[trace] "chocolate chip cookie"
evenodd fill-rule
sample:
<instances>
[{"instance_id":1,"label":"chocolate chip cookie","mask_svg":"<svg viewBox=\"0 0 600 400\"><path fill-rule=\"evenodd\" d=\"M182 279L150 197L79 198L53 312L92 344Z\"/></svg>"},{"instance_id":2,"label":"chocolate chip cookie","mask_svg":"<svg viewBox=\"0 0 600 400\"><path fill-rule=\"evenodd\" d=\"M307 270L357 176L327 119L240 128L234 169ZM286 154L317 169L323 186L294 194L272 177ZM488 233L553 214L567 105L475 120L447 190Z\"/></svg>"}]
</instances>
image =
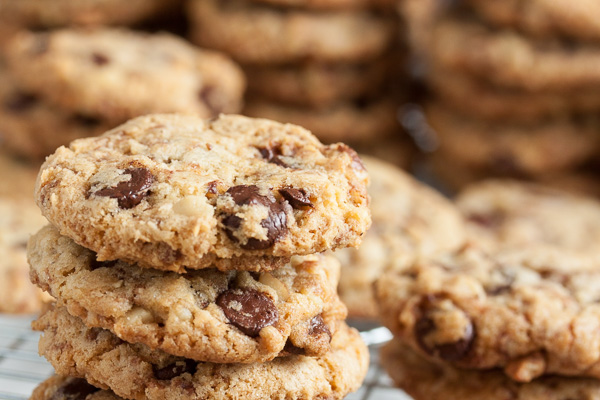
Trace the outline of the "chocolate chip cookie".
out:
<instances>
[{"instance_id":1,"label":"chocolate chip cookie","mask_svg":"<svg viewBox=\"0 0 600 400\"><path fill-rule=\"evenodd\" d=\"M558 117L540 122L528 123L514 123L507 121L501 124L458 114L446 106L439 103L429 103L426 108L427 120L439 137L440 148L444 153L465 164L507 174L538 174L577 166L590 159L596 154L599 143L598 130L600 126L600 119L595 115L575 117Z\"/></svg>"},{"instance_id":2,"label":"chocolate chip cookie","mask_svg":"<svg viewBox=\"0 0 600 400\"><path fill-rule=\"evenodd\" d=\"M195 48L177 37L167 34L148 34L124 30L106 28L97 30L62 30L38 33L23 33L12 40L7 51L8 65L17 82L25 91L42 97L49 103L73 113L101 119L115 125L137 116L157 112L172 112L196 114L206 118L215 116L222 112L239 112L245 84L242 72L235 64L223 55Z\"/></svg>"},{"instance_id":3,"label":"chocolate chip cookie","mask_svg":"<svg viewBox=\"0 0 600 400\"><path fill-rule=\"evenodd\" d=\"M212 267L223 270L242 269L257 271L276 268L292 255L304 255L342 247L357 246L370 224L366 186L368 175L356 153L344 144L324 145L305 129L289 124L285 125L266 120L224 115L214 120L203 120L195 116L151 115L132 120L97 138L80 139L58 150L42 166L35 195L42 212L61 232L79 244L96 252L99 261L118 259L145 267L176 271Z\"/></svg>"},{"instance_id":4,"label":"chocolate chip cookie","mask_svg":"<svg viewBox=\"0 0 600 400\"><path fill-rule=\"evenodd\" d=\"M193 359L222 363L240 362L247 363L268 361L279 355L287 355L285 347L306 355L322 355L330 350L330 340L338 325L346 317L346 310L337 297L336 288L339 277L339 264L334 258L317 255L294 257L290 263L274 271L265 273L231 272L225 273L207 269L182 274L141 268L118 261L98 262L94 253L76 244L70 239L60 235L54 227L47 226L31 238L28 251L32 281L50 293L74 315L80 318L89 326L109 329L120 338L132 343L143 343L152 348Z\"/></svg>"},{"instance_id":5,"label":"chocolate chip cookie","mask_svg":"<svg viewBox=\"0 0 600 400\"><path fill-rule=\"evenodd\" d=\"M565 251L572 251L581 254L600 254L597 244L600 239L600 203L595 199L575 195L539 185L507 180L492 180L478 183L464 189L457 197L456 203L466 220L470 237L491 249L497 248L518 247L541 244Z\"/></svg>"},{"instance_id":6,"label":"chocolate chip cookie","mask_svg":"<svg viewBox=\"0 0 600 400\"><path fill-rule=\"evenodd\" d=\"M498 31L487 27L475 20L461 15L451 14L440 19L421 41L426 46L424 52L430 57L434 64L446 68L464 71L475 76L487 79L498 85L531 91L546 90L575 90L600 85L600 69L596 68L600 61L600 50L593 44L567 42L559 40L538 40L530 39L514 31Z\"/></svg>"},{"instance_id":7,"label":"chocolate chip cookie","mask_svg":"<svg viewBox=\"0 0 600 400\"><path fill-rule=\"evenodd\" d=\"M368 368L368 351L356 331L343 325L332 338L332 351L317 358L295 355L279 358L267 363L241 364L217 364L197 362L152 349L140 344L136 345L123 342L107 330L86 327L80 320L70 315L62 307L45 312L33 325L34 329L44 331L40 343L40 351L53 365L59 374L85 378L89 382L98 387L112 390L117 395L128 399L171 400L184 398L211 399L340 399L360 386Z\"/></svg>"},{"instance_id":8,"label":"chocolate chip cookie","mask_svg":"<svg viewBox=\"0 0 600 400\"><path fill-rule=\"evenodd\" d=\"M489 371L469 371L456 369L450 366L433 363L420 356L397 340L386 345L381 351L381 363L397 385L404 390L416 400L504 400L508 399L531 400L564 400L568 399L589 400L600 398L600 381L593 379L558 377L543 377L529 383L520 383L512 381L500 372L495 370Z\"/></svg>"},{"instance_id":9,"label":"chocolate chip cookie","mask_svg":"<svg viewBox=\"0 0 600 400\"><path fill-rule=\"evenodd\" d=\"M383 274L374 287L384 324L401 340L422 355L437 362L463 368L478 369L503 368L505 373L516 381L527 382L542 375L553 374L576 376L600 377L600 309L598 305L598 289L600 282L599 258L529 245L525 248L486 253L476 246L472 245L450 254L418 261L408 268Z\"/></svg>"},{"instance_id":10,"label":"chocolate chip cookie","mask_svg":"<svg viewBox=\"0 0 600 400\"><path fill-rule=\"evenodd\" d=\"M267 118L282 122L290 122L304 127L312 132L320 139L327 143L342 141L354 144L371 143L375 140L388 138L399 132L400 125L397 119L398 102L392 98L359 100L352 102L344 102L325 109L317 109L302 107L296 107L256 98L248 101L244 110L244 114L253 117Z\"/></svg>"},{"instance_id":11,"label":"chocolate chip cookie","mask_svg":"<svg viewBox=\"0 0 600 400\"><path fill-rule=\"evenodd\" d=\"M79 378L66 377L55 375L42 382L32 393L30 400L65 400L69 399L92 400L120 400L122 399L110 391L102 390L91 385L83 379Z\"/></svg>"},{"instance_id":12,"label":"chocolate chip cookie","mask_svg":"<svg viewBox=\"0 0 600 400\"><path fill-rule=\"evenodd\" d=\"M391 68L391 63L383 59L376 62L353 64L336 63L332 64L308 63L301 65L267 66L248 66L244 67L248 80L248 90L250 95L263 97L273 102L281 102L291 105L318 108L322 109L332 107L337 103L368 96L380 92Z\"/></svg>"},{"instance_id":13,"label":"chocolate chip cookie","mask_svg":"<svg viewBox=\"0 0 600 400\"><path fill-rule=\"evenodd\" d=\"M188 14L191 21L191 40L203 46L224 51L238 61L247 64L279 64L310 60L324 62L358 62L375 58L385 52L395 40L396 32L393 19L368 12L345 11L323 12L318 13L302 10L271 7L237 0L222 1L216 0L193 0L188 3Z\"/></svg>"},{"instance_id":14,"label":"chocolate chip cookie","mask_svg":"<svg viewBox=\"0 0 600 400\"><path fill-rule=\"evenodd\" d=\"M174 7L172 6L178 2L169 0L134 0L125 2L118 0L95 0L89 1L67 0L54 0L50 7L45 0L0 0L0 25L6 21L15 22L24 27L40 28L73 25L131 24L153 16L156 16Z\"/></svg>"},{"instance_id":15,"label":"chocolate chip cookie","mask_svg":"<svg viewBox=\"0 0 600 400\"><path fill-rule=\"evenodd\" d=\"M468 4L484 19L497 26L517 28L531 35L546 37L554 37L562 35L577 39L596 41L600 38L600 20L596 17L600 11L600 5L592 0L581 0L574 2L565 2L549 0L506 0L500 1L468 0Z\"/></svg>"},{"instance_id":16,"label":"chocolate chip cookie","mask_svg":"<svg viewBox=\"0 0 600 400\"><path fill-rule=\"evenodd\" d=\"M411 264L417 257L458 248L464 241L464 224L458 211L449 201L433 190L418 182L407 174L391 165L370 157L362 157L371 179L369 190L372 199L371 206L373 224L358 249L343 249L333 253L342 263L342 273L339 288L340 296L349 309L349 316L363 318L377 318L377 305L373 297L372 288L373 283L385 270L402 268Z\"/></svg>"},{"instance_id":17,"label":"chocolate chip cookie","mask_svg":"<svg viewBox=\"0 0 600 400\"><path fill-rule=\"evenodd\" d=\"M22 90L17 85L13 78L4 68L0 67L0 137L4 145L12 152L31 159L40 160L55 151L58 147L78 138L93 136L100 134L111 128L111 125L99 119L68 112L50 104L38 96ZM33 191L33 186L29 189Z\"/></svg>"}]
</instances>

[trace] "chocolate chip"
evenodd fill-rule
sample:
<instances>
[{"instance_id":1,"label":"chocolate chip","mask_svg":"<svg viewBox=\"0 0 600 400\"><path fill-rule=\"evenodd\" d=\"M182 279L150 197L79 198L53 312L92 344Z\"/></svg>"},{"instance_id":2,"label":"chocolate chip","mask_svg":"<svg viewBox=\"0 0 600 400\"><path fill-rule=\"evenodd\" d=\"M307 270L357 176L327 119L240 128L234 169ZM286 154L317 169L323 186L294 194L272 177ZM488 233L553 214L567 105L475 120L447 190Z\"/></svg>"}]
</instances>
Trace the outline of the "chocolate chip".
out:
<instances>
[{"instance_id":1,"label":"chocolate chip","mask_svg":"<svg viewBox=\"0 0 600 400\"><path fill-rule=\"evenodd\" d=\"M177 361L162 368L157 368L159 367L153 365L153 372L156 379L161 380L169 380L186 373L194 374L193 373L196 369L198 362L191 360L187 359L185 360Z\"/></svg>"},{"instance_id":2,"label":"chocolate chip","mask_svg":"<svg viewBox=\"0 0 600 400\"><path fill-rule=\"evenodd\" d=\"M84 379L72 378L52 394L49 400L85 400L87 396L100 390L86 382Z\"/></svg>"},{"instance_id":3,"label":"chocolate chip","mask_svg":"<svg viewBox=\"0 0 600 400\"><path fill-rule=\"evenodd\" d=\"M351 158L351 164L352 168L358 171L366 171L366 169L362 161L358 155L355 150L344 144L338 144L337 147L338 151L341 151L347 153Z\"/></svg>"},{"instance_id":4,"label":"chocolate chip","mask_svg":"<svg viewBox=\"0 0 600 400\"><path fill-rule=\"evenodd\" d=\"M278 191L290 204L294 209L301 209L313 208L314 206L310 200L310 197L306 193L305 189L285 188Z\"/></svg>"},{"instance_id":5,"label":"chocolate chip","mask_svg":"<svg viewBox=\"0 0 600 400\"><path fill-rule=\"evenodd\" d=\"M107 65L110 61L110 59L105 55L101 53L94 52L92 55L92 60L96 65L101 66Z\"/></svg>"},{"instance_id":6,"label":"chocolate chip","mask_svg":"<svg viewBox=\"0 0 600 400\"><path fill-rule=\"evenodd\" d=\"M107 261L99 261L95 258L91 260L90 265L90 270L93 271L100 268L109 268L113 267L117 264L117 260Z\"/></svg>"},{"instance_id":7,"label":"chocolate chip","mask_svg":"<svg viewBox=\"0 0 600 400\"><path fill-rule=\"evenodd\" d=\"M309 325L309 329L308 333L312 336L316 336L327 335L331 341L332 334L328 327L325 323L321 315L317 315L310 320Z\"/></svg>"},{"instance_id":8,"label":"chocolate chip","mask_svg":"<svg viewBox=\"0 0 600 400\"><path fill-rule=\"evenodd\" d=\"M100 125L101 124L101 120L97 118L84 115L80 114L77 114L72 117L72 121L77 124L88 128L94 128Z\"/></svg>"},{"instance_id":9,"label":"chocolate chip","mask_svg":"<svg viewBox=\"0 0 600 400\"><path fill-rule=\"evenodd\" d=\"M472 346L475 336L475 331L471 322L465 327L465 331L462 338L454 342L448 343L431 344L426 341L427 336L434 332L438 329L434 321L424 312L422 316L416 321L414 328L414 334L418 344L425 352L429 354L447 361L459 361L468 353Z\"/></svg>"},{"instance_id":10,"label":"chocolate chip","mask_svg":"<svg viewBox=\"0 0 600 400\"><path fill-rule=\"evenodd\" d=\"M252 337L256 337L264 327L274 325L279 319L278 311L272 300L266 295L254 289L231 289L224 292L218 297L216 302L222 309L225 315L231 323L247 335Z\"/></svg>"},{"instance_id":11,"label":"chocolate chip","mask_svg":"<svg viewBox=\"0 0 600 400\"><path fill-rule=\"evenodd\" d=\"M474 213L467 216L468 221L489 229L494 229L500 226L504 219L505 215L497 212L492 212L488 213Z\"/></svg>"},{"instance_id":12,"label":"chocolate chip","mask_svg":"<svg viewBox=\"0 0 600 400\"><path fill-rule=\"evenodd\" d=\"M199 95L201 100L210 110L212 115L215 116L223 112L223 108L218 99L218 89L214 86L207 85L200 90Z\"/></svg>"},{"instance_id":13,"label":"chocolate chip","mask_svg":"<svg viewBox=\"0 0 600 400\"><path fill-rule=\"evenodd\" d=\"M280 157L282 155L280 146L270 146L268 147L262 147L258 149L263 159L267 160L267 162L275 164L284 167L289 167Z\"/></svg>"},{"instance_id":14,"label":"chocolate chip","mask_svg":"<svg viewBox=\"0 0 600 400\"><path fill-rule=\"evenodd\" d=\"M267 217L261 221L261 226L267 230L267 240L261 240L254 238L249 238L245 244L239 246L247 250L263 250L272 246L286 234L287 230L287 222L286 205L281 201L276 201L272 195L265 196L260 194L260 189L255 185L240 185L229 188L226 193L229 194L237 205L257 205L266 207L268 211ZM223 220L226 229L226 233L230 240L237 242L239 241L233 232L241 226L242 219L235 215L228 215Z\"/></svg>"},{"instance_id":15,"label":"chocolate chip","mask_svg":"<svg viewBox=\"0 0 600 400\"><path fill-rule=\"evenodd\" d=\"M208 183L207 188L207 193L214 195L218 194L218 189L217 191L218 185L218 181L215 180Z\"/></svg>"},{"instance_id":16,"label":"chocolate chip","mask_svg":"<svg viewBox=\"0 0 600 400\"><path fill-rule=\"evenodd\" d=\"M5 101L4 106L7 110L17 113L26 111L35 105L38 101L36 97L32 95L24 93L19 92L15 93L11 96Z\"/></svg>"},{"instance_id":17,"label":"chocolate chip","mask_svg":"<svg viewBox=\"0 0 600 400\"><path fill-rule=\"evenodd\" d=\"M149 190L155 179L148 169L144 168L128 168L123 173L131 176L130 180L121 182L114 187L102 189L96 192L95 195L104 197L117 198L119 207L125 209L129 209L134 207L140 203L144 197L148 195Z\"/></svg>"}]
</instances>

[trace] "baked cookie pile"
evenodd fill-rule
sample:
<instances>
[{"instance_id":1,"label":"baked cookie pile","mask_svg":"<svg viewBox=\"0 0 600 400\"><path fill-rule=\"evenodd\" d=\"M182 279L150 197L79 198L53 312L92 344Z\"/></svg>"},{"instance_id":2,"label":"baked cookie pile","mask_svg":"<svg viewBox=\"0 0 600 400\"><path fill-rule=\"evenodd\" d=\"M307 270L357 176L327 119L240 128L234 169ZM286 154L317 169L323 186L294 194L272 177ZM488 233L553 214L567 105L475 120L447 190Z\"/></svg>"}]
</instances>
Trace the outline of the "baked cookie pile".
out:
<instances>
[{"instance_id":1,"label":"baked cookie pile","mask_svg":"<svg viewBox=\"0 0 600 400\"><path fill-rule=\"evenodd\" d=\"M385 272L375 284L375 292L383 323L394 333L395 339L382 350L382 362L395 382L417 400L471 399L596 399L600 393L600 314L598 290L600 276L597 240L600 229L600 203L595 200L536 185L504 181L489 181L470 187L457 198L457 204L467 223L467 242L456 250L418 260L406 267Z\"/></svg>"},{"instance_id":2,"label":"baked cookie pile","mask_svg":"<svg viewBox=\"0 0 600 400\"><path fill-rule=\"evenodd\" d=\"M77 140L57 150L41 167L34 197L50 224L33 236L28 247L32 281L57 298L32 326L43 333L38 349L64 378L52 378L38 387L32 399L50 399L59 394L68 397L146 399L340 399L360 386L368 368L368 351L357 332L345 325L346 309L336 294L340 265L335 259L320 252L357 245L370 224L366 170L355 152L344 144L323 145L304 128L260 119L224 115L211 120L181 115L151 115L134 119L98 137Z\"/></svg>"},{"instance_id":3,"label":"baked cookie pile","mask_svg":"<svg viewBox=\"0 0 600 400\"><path fill-rule=\"evenodd\" d=\"M228 58L212 51L201 50L174 36L167 34L150 34L115 28L100 28L93 30L65 29L39 33L21 32L8 43L6 68L0 67L0 134L5 144L11 151L30 158L40 159L53 152L56 148L77 138L94 136L137 116L155 112L169 112L192 113L208 118L223 112L236 112L240 110L245 86L245 79L241 70Z\"/></svg>"},{"instance_id":4,"label":"baked cookie pile","mask_svg":"<svg viewBox=\"0 0 600 400\"><path fill-rule=\"evenodd\" d=\"M440 144L433 161L435 169L451 186L458 187L487 176L509 176L576 187L580 181L591 183L597 180L579 171L598 154L599 135L600 85L600 26L588 1L565 2L513 0L507 1L468 0L460 2L443 2L436 0L405 0L402 5L410 28L412 48L425 60L428 69L424 76L434 97L425 107L428 121L438 135Z\"/></svg>"},{"instance_id":5,"label":"baked cookie pile","mask_svg":"<svg viewBox=\"0 0 600 400\"><path fill-rule=\"evenodd\" d=\"M249 90L244 114L298 124L312 131L321 140L328 143L343 141L359 148L377 141L386 141L401 154L405 154L408 145L399 139L399 124L396 117L399 100L391 87L403 68L403 51L399 49L400 29L391 0L237 0L224 2L217 0L189 0L187 10L191 25L191 40L203 46L225 52L241 63L248 77Z\"/></svg>"}]
</instances>

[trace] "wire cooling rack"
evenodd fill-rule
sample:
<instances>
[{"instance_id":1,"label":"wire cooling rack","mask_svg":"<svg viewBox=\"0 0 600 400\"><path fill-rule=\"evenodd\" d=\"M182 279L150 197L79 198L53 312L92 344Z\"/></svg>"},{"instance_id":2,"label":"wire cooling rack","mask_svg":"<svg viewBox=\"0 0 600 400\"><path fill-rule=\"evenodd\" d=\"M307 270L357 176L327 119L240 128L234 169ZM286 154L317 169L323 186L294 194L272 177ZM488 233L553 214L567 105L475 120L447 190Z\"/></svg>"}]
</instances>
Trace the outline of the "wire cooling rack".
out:
<instances>
[{"instance_id":1,"label":"wire cooling rack","mask_svg":"<svg viewBox=\"0 0 600 400\"><path fill-rule=\"evenodd\" d=\"M40 333L31 331L30 326L31 318L0 315L0 400L26 400L37 385L53 374L53 368L43 358L38 355L37 346ZM380 344L388 340L391 336L387 329L368 326L357 326L363 330L362 336L366 343L370 344L371 362L370 368L364 384L358 391L348 396L345 400L411 400L408 396L401 391L392 387L391 380L379 366L378 348Z\"/></svg>"}]
</instances>

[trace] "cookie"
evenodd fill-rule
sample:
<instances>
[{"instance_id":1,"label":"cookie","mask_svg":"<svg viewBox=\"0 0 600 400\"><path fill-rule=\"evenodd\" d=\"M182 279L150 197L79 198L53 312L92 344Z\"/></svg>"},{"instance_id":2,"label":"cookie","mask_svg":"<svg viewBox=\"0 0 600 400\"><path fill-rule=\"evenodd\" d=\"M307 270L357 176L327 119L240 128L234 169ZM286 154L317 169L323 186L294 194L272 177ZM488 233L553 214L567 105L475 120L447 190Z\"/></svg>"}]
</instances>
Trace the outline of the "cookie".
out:
<instances>
[{"instance_id":1,"label":"cookie","mask_svg":"<svg viewBox=\"0 0 600 400\"><path fill-rule=\"evenodd\" d=\"M395 32L393 19L368 12L341 11L316 13L308 11L272 7L235 0L224 2L217 0L193 0L188 3L188 15L191 21L191 39L199 45L224 51L238 61L247 64L282 64L309 60L323 62L358 62L375 58L383 54L395 40Z\"/></svg>"},{"instance_id":2,"label":"cookie","mask_svg":"<svg viewBox=\"0 0 600 400\"><path fill-rule=\"evenodd\" d=\"M4 154L0 154L0 312L13 313L34 313L39 311L42 302L49 298L29 281L29 268L26 257L26 247L29 236L45 224L45 220L41 215L34 203L31 196L35 181L35 168L20 163L10 158Z\"/></svg>"},{"instance_id":3,"label":"cookie","mask_svg":"<svg viewBox=\"0 0 600 400\"><path fill-rule=\"evenodd\" d=\"M558 2L550 0L509 0L501 1L469 0L468 3L476 13L490 23L500 27L515 28L530 35L546 38L564 35L574 39L597 41L600 37L600 22L596 16L600 10L600 6L592 0L572 2Z\"/></svg>"},{"instance_id":4,"label":"cookie","mask_svg":"<svg viewBox=\"0 0 600 400\"><path fill-rule=\"evenodd\" d=\"M326 109L315 109L303 107L295 107L256 98L248 100L243 112L246 116L266 118L281 122L297 124L311 131L321 140L328 143L339 141L355 144L370 143L376 140L388 138L399 132L400 126L397 117L398 102L391 98L387 98L372 100L358 100L354 102L345 102Z\"/></svg>"},{"instance_id":5,"label":"cookie","mask_svg":"<svg viewBox=\"0 0 600 400\"><path fill-rule=\"evenodd\" d=\"M381 90L392 65L383 59L376 62L357 64L326 64L308 63L301 65L269 66L248 66L244 68L248 81L248 92L251 97L261 96L273 102L283 102L290 105L318 108L324 108L331 107L340 102L375 94Z\"/></svg>"},{"instance_id":6,"label":"cookie","mask_svg":"<svg viewBox=\"0 0 600 400\"><path fill-rule=\"evenodd\" d=\"M322 145L309 131L293 125L285 125L266 120L224 115L214 120L204 120L193 116L171 115L150 115L132 120L99 137L77 140L68 147L61 147L43 164L38 180L36 199L43 213L61 232L79 244L96 252L99 261L119 259L146 267L176 271L212 267L223 270L242 269L255 271L275 268L292 255L305 255L332 249L358 245L370 222L366 188L368 176L355 152L344 144Z\"/></svg>"},{"instance_id":7,"label":"cookie","mask_svg":"<svg viewBox=\"0 0 600 400\"><path fill-rule=\"evenodd\" d=\"M589 91L591 87L600 85L600 69L596 68L600 61L600 52L597 47L591 44L567 42L558 40L533 40L513 31L500 31L491 29L472 19L452 14L439 20L429 32L420 32L426 36L420 41L427 46L425 52L434 64L445 68L462 71L471 75L487 79L497 85L532 91L558 91L565 90L574 91L584 88Z\"/></svg>"},{"instance_id":8,"label":"cookie","mask_svg":"<svg viewBox=\"0 0 600 400\"><path fill-rule=\"evenodd\" d=\"M449 105L460 113L500 122L507 120L530 123L550 117L576 115L586 113L597 113L600 109L600 95L596 87L584 88L574 91L554 91L532 92L501 87L493 85L486 81L457 71L433 68L427 75L429 86L442 102Z\"/></svg>"},{"instance_id":9,"label":"cookie","mask_svg":"<svg viewBox=\"0 0 600 400\"><path fill-rule=\"evenodd\" d=\"M70 399L93 400L123 400L111 392L106 390L102 390L91 385L84 380L80 378L64 377L56 375L45 380L36 387L29 400L65 400Z\"/></svg>"},{"instance_id":10,"label":"cookie","mask_svg":"<svg viewBox=\"0 0 600 400\"><path fill-rule=\"evenodd\" d=\"M383 323L402 341L421 354L437 362L470 369L503 368L505 373L516 381L527 382L539 376L551 374L600 377L600 309L598 305L598 288L600 281L597 257L531 244L523 247L488 253L475 245L466 246L457 252L418 261L410 267L386 273L376 282L375 291Z\"/></svg>"},{"instance_id":11,"label":"cookie","mask_svg":"<svg viewBox=\"0 0 600 400\"><path fill-rule=\"evenodd\" d=\"M600 122L596 115L567 118L556 118L536 123L513 123L506 121L501 124L460 115L441 104L431 103L425 109L428 122L439 137L441 151L464 164L507 174L537 174L577 166L590 159L596 154L598 147L598 130Z\"/></svg>"},{"instance_id":12,"label":"cookie","mask_svg":"<svg viewBox=\"0 0 600 400\"><path fill-rule=\"evenodd\" d=\"M82 25L131 24L160 14L173 8L175 2L168 0L133 0L125 3L119 0L94 0L90 1L64 0L53 1L51 7L43 0L0 0L0 25L6 22L15 22L24 27L38 28L71 25Z\"/></svg>"},{"instance_id":13,"label":"cookie","mask_svg":"<svg viewBox=\"0 0 600 400\"><path fill-rule=\"evenodd\" d=\"M588 400L594 400L600 398L600 381L593 379L557 377L544 377L529 383L520 383L512 381L500 372L495 370L489 371L475 371L459 370L449 366L432 363L420 356L397 340L387 344L381 351L381 362L397 386L403 389L416 400L504 400L508 399L531 400L563 400L567 399Z\"/></svg>"},{"instance_id":14,"label":"cookie","mask_svg":"<svg viewBox=\"0 0 600 400\"><path fill-rule=\"evenodd\" d=\"M71 112L102 119L115 125L137 116L157 112L172 112L196 114L205 117L213 117L222 112L237 112L240 108L245 84L242 72L234 63L224 56L210 51L201 50L170 34L148 34L124 30L106 28L97 30L60 30L47 33L23 33L12 40L7 51L8 65L17 82L24 90L41 96L49 103Z\"/></svg>"},{"instance_id":15,"label":"cookie","mask_svg":"<svg viewBox=\"0 0 600 400\"><path fill-rule=\"evenodd\" d=\"M54 152L58 147L78 138L93 136L100 134L111 128L109 124L99 119L88 117L81 114L68 113L61 109L46 102L39 97L23 91L16 85L12 76L7 73L5 69L0 68L0 135L3 145L12 152L31 159L41 160L46 156ZM30 190L33 192L33 185Z\"/></svg>"},{"instance_id":16,"label":"cookie","mask_svg":"<svg viewBox=\"0 0 600 400\"><path fill-rule=\"evenodd\" d=\"M368 368L368 351L357 332L344 324L332 338L332 351L317 358L297 355L279 358L267 363L241 364L223 364L201 363L175 356L140 345L129 344L120 340L108 331L97 328L88 328L78 319L71 316L62 307L45 312L33 325L34 329L43 331L39 349L60 374L84 378L95 386L113 391L124 398L140 400L193 398L198 399L340 399L360 386Z\"/></svg>"},{"instance_id":17,"label":"cookie","mask_svg":"<svg viewBox=\"0 0 600 400\"><path fill-rule=\"evenodd\" d=\"M241 362L245 363L264 362L286 353L285 346L307 355L322 355L330 350L331 335L335 332L337 323L345 318L346 310L337 297L336 288L339 277L339 265L334 258L316 255L293 258L290 263L274 271L257 274L235 271L227 273L206 269L180 275L175 273L141 268L118 261L97 262L94 253L76 244L72 240L60 235L54 227L47 226L31 238L28 251L32 281L51 294L74 315L82 319L88 326L109 329L120 338L132 343L144 343L150 347L192 359L222 363Z\"/></svg>"},{"instance_id":18,"label":"cookie","mask_svg":"<svg viewBox=\"0 0 600 400\"><path fill-rule=\"evenodd\" d=\"M251 0L254 2L268 4L280 7L294 7L303 8L314 10L338 10L343 11L351 9L382 9L391 10L396 4L390 0Z\"/></svg>"},{"instance_id":19,"label":"cookie","mask_svg":"<svg viewBox=\"0 0 600 400\"><path fill-rule=\"evenodd\" d=\"M465 233L462 218L458 211L449 201L433 190L418 182L406 173L389 164L370 157L362 157L371 179L370 192L373 224L358 249L343 249L335 252L334 256L340 260L342 271L339 289L341 299L348 307L351 318L377 318L377 306L372 293L373 282L386 270L402 268L409 265L416 258L455 249L463 244Z\"/></svg>"},{"instance_id":20,"label":"cookie","mask_svg":"<svg viewBox=\"0 0 600 400\"><path fill-rule=\"evenodd\" d=\"M457 196L456 203L467 221L470 237L490 248L501 248L542 244L558 249L572 251L581 254L600 254L597 244L600 239L600 203L595 199L579 196L539 185L506 180L491 180L474 184L466 188Z\"/></svg>"}]
</instances>

